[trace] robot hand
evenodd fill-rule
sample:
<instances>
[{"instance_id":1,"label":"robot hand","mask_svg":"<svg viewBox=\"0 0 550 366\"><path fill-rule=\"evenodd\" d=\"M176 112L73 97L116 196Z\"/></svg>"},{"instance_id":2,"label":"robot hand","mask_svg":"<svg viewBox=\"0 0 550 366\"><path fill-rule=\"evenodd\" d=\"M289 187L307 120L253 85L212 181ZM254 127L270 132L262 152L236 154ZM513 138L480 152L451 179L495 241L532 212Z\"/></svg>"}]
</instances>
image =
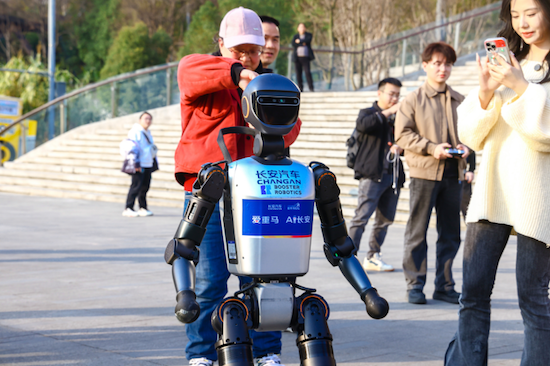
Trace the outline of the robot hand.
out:
<instances>
[{"instance_id":1,"label":"robot hand","mask_svg":"<svg viewBox=\"0 0 550 366\"><path fill-rule=\"evenodd\" d=\"M196 302L195 287L195 267L199 261L199 251L198 247L201 243L209 220L216 204L222 196L227 174L219 167L219 163L203 165L201 170L193 187L193 195L190 200L183 218L173 238L169 243L165 251L165 261L172 266L173 281L177 292L175 314L178 320L183 323L191 323L197 319L200 314L200 305Z\"/></svg>"},{"instance_id":2,"label":"robot hand","mask_svg":"<svg viewBox=\"0 0 550 366\"><path fill-rule=\"evenodd\" d=\"M339 199L340 191L335 176L323 163L313 162L309 166L313 171L315 182L317 211L321 220L321 227L325 243L324 251L328 261L334 266L338 266L344 276L359 294L365 305L368 313L372 318L380 319L386 316L389 310L389 305L386 300L379 296L377 290L372 287L367 275L355 255L357 248L348 235Z\"/></svg>"}]
</instances>

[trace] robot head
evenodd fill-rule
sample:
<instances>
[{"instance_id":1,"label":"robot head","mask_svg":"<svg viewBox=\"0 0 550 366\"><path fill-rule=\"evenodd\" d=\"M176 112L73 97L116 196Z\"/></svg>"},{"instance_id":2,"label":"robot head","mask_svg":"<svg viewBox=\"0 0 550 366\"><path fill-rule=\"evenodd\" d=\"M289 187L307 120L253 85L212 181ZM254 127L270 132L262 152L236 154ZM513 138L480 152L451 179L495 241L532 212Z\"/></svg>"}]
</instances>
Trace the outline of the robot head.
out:
<instances>
[{"instance_id":1,"label":"robot head","mask_svg":"<svg viewBox=\"0 0 550 366\"><path fill-rule=\"evenodd\" d=\"M251 81L242 94L242 109L245 120L249 123L257 130L263 134L276 135L286 135L291 131L297 121L300 103L300 91L296 85L290 80L283 76L275 74L262 74Z\"/></svg>"}]
</instances>

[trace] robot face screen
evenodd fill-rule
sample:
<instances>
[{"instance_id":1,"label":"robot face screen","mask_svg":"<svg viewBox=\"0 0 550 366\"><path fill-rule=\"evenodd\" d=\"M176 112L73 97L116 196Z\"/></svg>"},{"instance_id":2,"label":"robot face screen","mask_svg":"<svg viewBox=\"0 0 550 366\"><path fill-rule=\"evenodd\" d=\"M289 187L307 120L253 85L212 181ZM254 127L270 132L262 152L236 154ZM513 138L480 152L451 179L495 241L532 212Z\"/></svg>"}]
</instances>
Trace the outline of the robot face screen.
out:
<instances>
[{"instance_id":1,"label":"robot face screen","mask_svg":"<svg viewBox=\"0 0 550 366\"><path fill-rule=\"evenodd\" d=\"M257 102L256 107L258 118L264 123L273 126L284 126L293 124L298 117L298 107L300 103L299 98L280 92L276 94L267 92L258 92L256 99Z\"/></svg>"},{"instance_id":2,"label":"robot face screen","mask_svg":"<svg viewBox=\"0 0 550 366\"><path fill-rule=\"evenodd\" d=\"M275 74L263 74L258 76L251 81L243 92L242 97L242 108L245 121L250 124L261 133L276 135L284 135L290 132L298 119L300 103L300 90L291 80L283 76Z\"/></svg>"}]
</instances>

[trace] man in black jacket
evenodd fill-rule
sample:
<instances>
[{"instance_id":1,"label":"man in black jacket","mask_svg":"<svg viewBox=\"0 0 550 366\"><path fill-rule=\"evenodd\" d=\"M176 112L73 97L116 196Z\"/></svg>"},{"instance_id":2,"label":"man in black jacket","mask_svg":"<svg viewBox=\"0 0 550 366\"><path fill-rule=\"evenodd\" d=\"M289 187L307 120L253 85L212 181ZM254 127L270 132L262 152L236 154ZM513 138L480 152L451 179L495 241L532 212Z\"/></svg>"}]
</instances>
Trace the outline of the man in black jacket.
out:
<instances>
[{"instance_id":1,"label":"man in black jacket","mask_svg":"<svg viewBox=\"0 0 550 366\"><path fill-rule=\"evenodd\" d=\"M303 91L303 86L302 71L305 72L307 83L308 83L309 91L313 92L314 90L313 82L310 67L310 63L315 57L311 46L312 38L312 34L306 31L306 26L302 23L300 23L297 29L298 33L293 36L292 45L294 49L292 56L296 69L296 79L300 90Z\"/></svg>"},{"instance_id":2,"label":"man in black jacket","mask_svg":"<svg viewBox=\"0 0 550 366\"><path fill-rule=\"evenodd\" d=\"M378 84L378 102L375 102L371 108L361 109L356 124L356 130L363 135L354 166L355 178L359 180L358 204L354 217L350 223L349 235L357 246L358 250L365 227L372 215L376 210L376 215L371 233L367 255L363 262L364 270L385 271L394 271L393 267L381 260L380 248L385 238L388 226L392 224L395 216L399 194L399 190L403 185L405 178L404 171L399 157L403 150L394 143L394 125L395 115L399 107L400 89L402 85L399 80L392 78L386 78ZM397 164L397 185L393 188L394 178L394 164ZM392 157L396 158L395 163L389 161Z\"/></svg>"}]
</instances>

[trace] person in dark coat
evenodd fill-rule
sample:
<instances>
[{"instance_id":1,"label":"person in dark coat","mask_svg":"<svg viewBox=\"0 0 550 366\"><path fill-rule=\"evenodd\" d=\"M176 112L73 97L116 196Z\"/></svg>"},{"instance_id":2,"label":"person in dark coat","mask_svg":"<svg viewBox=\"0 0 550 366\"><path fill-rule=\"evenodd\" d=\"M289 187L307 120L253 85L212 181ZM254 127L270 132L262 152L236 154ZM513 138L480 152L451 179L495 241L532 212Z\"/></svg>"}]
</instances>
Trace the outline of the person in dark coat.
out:
<instances>
[{"instance_id":1,"label":"person in dark coat","mask_svg":"<svg viewBox=\"0 0 550 366\"><path fill-rule=\"evenodd\" d=\"M353 218L350 223L349 234L358 249L366 226L372 214L376 213L369 241L369 248L363 263L364 269L368 271L394 271L393 266L382 261L380 252L389 226L393 223L396 212L400 189L405 181L405 174L399 156L403 150L394 143L394 125L395 115L399 107L399 101L401 82L393 78L388 78L381 81L378 86L378 101L374 103L372 107L360 110L356 123L356 130L363 135L354 167L355 179L359 180L358 204ZM392 164L388 159L392 157L397 160ZM399 164L395 173L393 164ZM393 186L396 180L398 185Z\"/></svg>"},{"instance_id":2,"label":"person in dark coat","mask_svg":"<svg viewBox=\"0 0 550 366\"><path fill-rule=\"evenodd\" d=\"M315 59L312 47L311 49L312 34L306 31L306 27L302 22L297 27L298 33L293 36L292 45L294 49L292 58L295 64L297 83L301 91L303 91L303 85L302 72L305 72L307 83L308 83L309 91L313 92L314 90L313 82L310 67L310 62Z\"/></svg>"}]
</instances>

